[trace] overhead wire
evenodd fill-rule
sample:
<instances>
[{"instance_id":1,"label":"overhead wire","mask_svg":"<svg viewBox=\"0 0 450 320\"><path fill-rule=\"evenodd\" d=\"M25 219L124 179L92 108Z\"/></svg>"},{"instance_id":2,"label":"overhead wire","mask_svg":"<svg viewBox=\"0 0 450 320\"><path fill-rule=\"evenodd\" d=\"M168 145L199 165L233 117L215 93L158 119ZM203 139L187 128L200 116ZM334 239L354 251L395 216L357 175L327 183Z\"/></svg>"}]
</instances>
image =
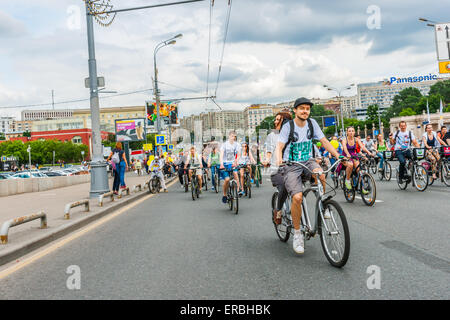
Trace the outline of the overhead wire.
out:
<instances>
[{"instance_id":1,"label":"overhead wire","mask_svg":"<svg viewBox=\"0 0 450 320\"><path fill-rule=\"evenodd\" d=\"M216 85L214 97L215 95L217 98L217 92L220 79L220 76L222 68L224 54L227 37L229 27L230 15L231 17L232 0L229 0L228 3L228 10L226 20L225 32L224 37L222 50L220 62L218 72L217 80Z\"/></svg>"},{"instance_id":2,"label":"overhead wire","mask_svg":"<svg viewBox=\"0 0 450 320\"><path fill-rule=\"evenodd\" d=\"M212 22L213 8L214 4L214 0L211 0L210 3L210 8L209 25L209 29L208 48L208 55L207 74L206 92L206 96L210 95L209 94L209 81L210 69L210 65L211 45L211 36ZM206 98L205 103L207 100Z\"/></svg>"}]
</instances>

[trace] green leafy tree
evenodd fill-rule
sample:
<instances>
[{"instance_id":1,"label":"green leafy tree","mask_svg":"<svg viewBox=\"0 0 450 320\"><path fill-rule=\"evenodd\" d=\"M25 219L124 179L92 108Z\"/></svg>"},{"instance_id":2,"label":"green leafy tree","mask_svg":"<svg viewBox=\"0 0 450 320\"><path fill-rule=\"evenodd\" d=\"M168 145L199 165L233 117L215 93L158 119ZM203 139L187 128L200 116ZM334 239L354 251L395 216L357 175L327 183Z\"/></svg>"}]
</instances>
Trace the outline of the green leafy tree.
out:
<instances>
[{"instance_id":1,"label":"green leafy tree","mask_svg":"<svg viewBox=\"0 0 450 320\"><path fill-rule=\"evenodd\" d=\"M437 94L442 96L443 98L443 102L448 103L450 103L450 78L449 80L439 81L430 87L429 95L435 95Z\"/></svg>"},{"instance_id":2,"label":"green leafy tree","mask_svg":"<svg viewBox=\"0 0 450 320\"><path fill-rule=\"evenodd\" d=\"M423 111L427 112L426 104L427 106L427 101L428 99L429 111L431 113L436 113L436 111L438 111L440 107L440 104L441 98L443 102L444 101L444 97L442 95L438 94L430 94L432 95L422 97L419 102L415 105L414 110L417 114L422 114Z\"/></svg>"},{"instance_id":3,"label":"green leafy tree","mask_svg":"<svg viewBox=\"0 0 450 320\"><path fill-rule=\"evenodd\" d=\"M393 117L397 116L401 113L403 109L410 108L414 108L418 103L422 97L422 95L418 89L410 87L404 89L397 94L394 98L393 103L386 113L386 118L389 119Z\"/></svg>"},{"instance_id":4,"label":"green leafy tree","mask_svg":"<svg viewBox=\"0 0 450 320\"><path fill-rule=\"evenodd\" d=\"M399 114L399 116L409 116L416 115L415 111L411 108L406 108L402 110Z\"/></svg>"},{"instance_id":5,"label":"green leafy tree","mask_svg":"<svg viewBox=\"0 0 450 320\"><path fill-rule=\"evenodd\" d=\"M367 110L367 120L366 118L367 123L373 124L374 123L378 123L378 117L379 107L376 103L375 105L370 105Z\"/></svg>"},{"instance_id":6,"label":"green leafy tree","mask_svg":"<svg viewBox=\"0 0 450 320\"><path fill-rule=\"evenodd\" d=\"M31 133L32 132L27 131L23 132L23 137L31 137Z\"/></svg>"},{"instance_id":7,"label":"green leafy tree","mask_svg":"<svg viewBox=\"0 0 450 320\"><path fill-rule=\"evenodd\" d=\"M259 135L259 130L262 129L271 130L269 129L274 129L274 122L275 116L270 116L268 117L267 117L263 120L261 122L256 128L257 135L258 133Z\"/></svg>"}]
</instances>

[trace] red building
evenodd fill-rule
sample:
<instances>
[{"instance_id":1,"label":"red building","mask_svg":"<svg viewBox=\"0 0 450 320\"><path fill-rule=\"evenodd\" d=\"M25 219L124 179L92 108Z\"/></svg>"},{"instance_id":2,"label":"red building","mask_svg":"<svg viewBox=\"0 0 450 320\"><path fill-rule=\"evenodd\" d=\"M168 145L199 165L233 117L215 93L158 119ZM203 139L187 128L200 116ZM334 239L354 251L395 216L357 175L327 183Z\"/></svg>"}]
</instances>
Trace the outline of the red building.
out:
<instances>
[{"instance_id":1,"label":"red building","mask_svg":"<svg viewBox=\"0 0 450 320\"><path fill-rule=\"evenodd\" d=\"M90 154L92 154L92 129L83 129L63 130L51 131L31 132L31 137L20 137L10 138L11 141L19 140L24 142L40 140L58 140L64 142L70 141L74 143L80 144L84 144L88 146L89 154L87 157L90 158ZM101 131L101 139L106 140L111 133L103 131Z\"/></svg>"}]
</instances>

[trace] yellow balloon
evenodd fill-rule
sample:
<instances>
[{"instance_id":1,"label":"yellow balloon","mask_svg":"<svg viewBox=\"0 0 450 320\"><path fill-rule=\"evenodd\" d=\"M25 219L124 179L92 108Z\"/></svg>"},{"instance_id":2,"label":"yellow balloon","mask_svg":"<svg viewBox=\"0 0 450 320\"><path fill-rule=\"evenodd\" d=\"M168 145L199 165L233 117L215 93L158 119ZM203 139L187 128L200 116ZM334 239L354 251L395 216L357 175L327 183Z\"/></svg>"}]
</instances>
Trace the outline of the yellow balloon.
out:
<instances>
[{"instance_id":1,"label":"yellow balloon","mask_svg":"<svg viewBox=\"0 0 450 320\"><path fill-rule=\"evenodd\" d=\"M330 142L332 146L336 149L340 148L339 147L339 145L338 141L334 140L333 140Z\"/></svg>"}]
</instances>

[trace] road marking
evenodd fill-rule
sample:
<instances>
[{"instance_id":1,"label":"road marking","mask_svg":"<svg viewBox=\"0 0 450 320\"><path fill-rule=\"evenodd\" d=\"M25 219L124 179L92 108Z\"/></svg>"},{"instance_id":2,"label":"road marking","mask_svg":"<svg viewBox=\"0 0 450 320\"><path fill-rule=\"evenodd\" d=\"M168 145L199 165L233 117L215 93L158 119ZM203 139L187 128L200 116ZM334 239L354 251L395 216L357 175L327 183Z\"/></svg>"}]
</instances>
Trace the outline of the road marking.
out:
<instances>
[{"instance_id":1,"label":"road marking","mask_svg":"<svg viewBox=\"0 0 450 320\"><path fill-rule=\"evenodd\" d=\"M61 248L65 245L89 232L98 227L106 223L120 215L126 212L130 209L138 205L156 195L157 194L150 194L120 209L116 212L109 215L91 224L72 234L65 237L41 251L11 266L0 272L0 280L25 267L29 265L43 257ZM171 187L174 184L179 180L176 179L167 185L167 188Z\"/></svg>"},{"instance_id":2,"label":"road marking","mask_svg":"<svg viewBox=\"0 0 450 320\"><path fill-rule=\"evenodd\" d=\"M378 201L378 203L382 203L385 201L381 200L375 200L376 204ZM356 199L362 200L362 198L358 196L355 196Z\"/></svg>"}]
</instances>

